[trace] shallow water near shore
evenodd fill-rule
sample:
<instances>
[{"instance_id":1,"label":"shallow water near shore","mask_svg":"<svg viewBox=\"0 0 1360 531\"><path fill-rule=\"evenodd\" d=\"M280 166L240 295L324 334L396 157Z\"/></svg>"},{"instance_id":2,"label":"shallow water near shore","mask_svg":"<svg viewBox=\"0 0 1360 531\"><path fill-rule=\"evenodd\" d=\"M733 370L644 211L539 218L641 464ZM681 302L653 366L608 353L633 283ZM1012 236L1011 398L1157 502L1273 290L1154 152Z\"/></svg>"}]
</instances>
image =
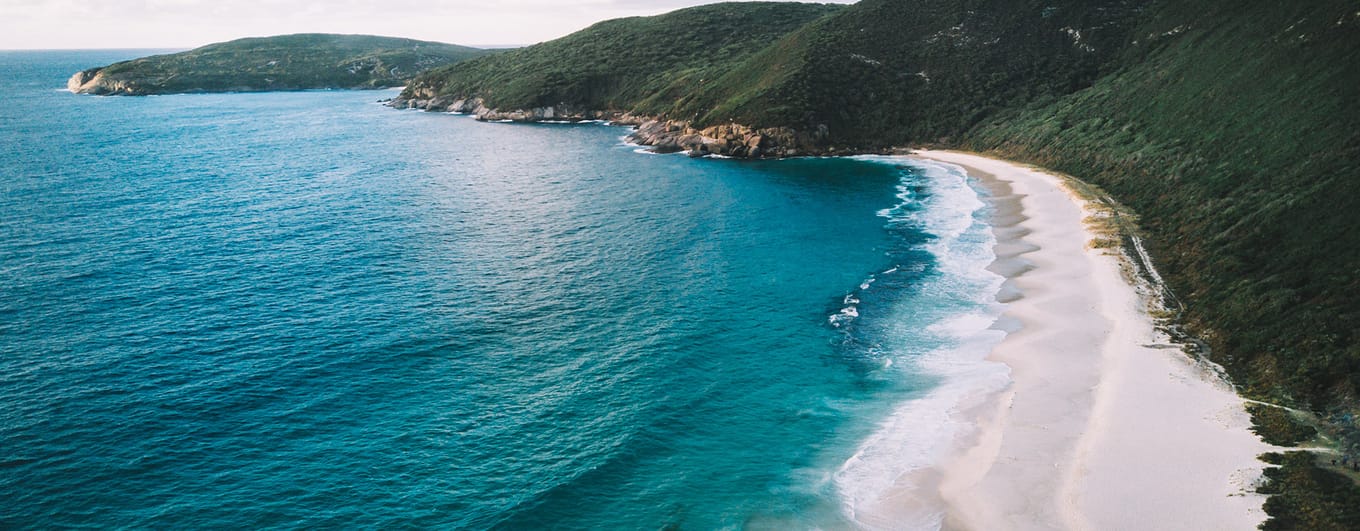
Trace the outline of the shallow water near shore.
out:
<instances>
[{"instance_id":1,"label":"shallow water near shore","mask_svg":"<svg viewBox=\"0 0 1360 531\"><path fill-rule=\"evenodd\" d=\"M745 162L641 155L619 140L626 130L602 125L481 124L465 117L389 109L375 103L393 91L194 95L135 98L76 96L58 90L72 72L142 52L0 52L0 358L1 526L605 528L852 527L857 505L906 468L927 464L951 431L948 391L967 379L997 377L972 363L986 347L998 278L985 272L993 244L979 194L960 172L886 157Z\"/></svg>"}]
</instances>

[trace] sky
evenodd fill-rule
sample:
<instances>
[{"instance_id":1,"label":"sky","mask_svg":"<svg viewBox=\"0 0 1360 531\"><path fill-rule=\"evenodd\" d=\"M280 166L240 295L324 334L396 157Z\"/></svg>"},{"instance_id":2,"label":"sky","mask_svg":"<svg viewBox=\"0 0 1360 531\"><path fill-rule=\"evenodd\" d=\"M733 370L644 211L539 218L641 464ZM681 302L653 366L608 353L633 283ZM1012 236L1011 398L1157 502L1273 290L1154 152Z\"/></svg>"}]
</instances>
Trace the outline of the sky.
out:
<instances>
[{"instance_id":1,"label":"sky","mask_svg":"<svg viewBox=\"0 0 1360 531\"><path fill-rule=\"evenodd\" d=\"M634 15L654 15L684 7L715 2L711 0L208 0L0 0L0 49L179 48L188 48L244 37L310 32L375 34L471 45L517 45L537 43L563 36L602 20ZM851 3L855 0L823 0L829 3Z\"/></svg>"}]
</instances>

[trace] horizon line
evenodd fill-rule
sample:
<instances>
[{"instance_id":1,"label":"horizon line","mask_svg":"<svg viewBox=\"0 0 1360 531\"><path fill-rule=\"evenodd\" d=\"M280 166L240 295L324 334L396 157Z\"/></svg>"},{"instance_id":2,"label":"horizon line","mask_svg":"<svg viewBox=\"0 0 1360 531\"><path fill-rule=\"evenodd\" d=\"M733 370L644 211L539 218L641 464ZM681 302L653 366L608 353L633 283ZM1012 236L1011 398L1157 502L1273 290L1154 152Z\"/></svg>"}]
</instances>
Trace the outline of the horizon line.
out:
<instances>
[{"instance_id":1,"label":"horizon line","mask_svg":"<svg viewBox=\"0 0 1360 531\"><path fill-rule=\"evenodd\" d=\"M134 51L148 50L167 51L186 51L211 45L234 41L240 39L232 39L191 46L125 46L103 47L56 47L12 48L0 47L0 52L30 52L53 51L119 51L123 50ZM528 44L476 44L444 43L480 49L510 49L527 47L538 43ZM241 39L248 38L264 38L291 35L295 34L280 34L261 37L241 37ZM362 35L360 34L346 34L350 35Z\"/></svg>"}]
</instances>

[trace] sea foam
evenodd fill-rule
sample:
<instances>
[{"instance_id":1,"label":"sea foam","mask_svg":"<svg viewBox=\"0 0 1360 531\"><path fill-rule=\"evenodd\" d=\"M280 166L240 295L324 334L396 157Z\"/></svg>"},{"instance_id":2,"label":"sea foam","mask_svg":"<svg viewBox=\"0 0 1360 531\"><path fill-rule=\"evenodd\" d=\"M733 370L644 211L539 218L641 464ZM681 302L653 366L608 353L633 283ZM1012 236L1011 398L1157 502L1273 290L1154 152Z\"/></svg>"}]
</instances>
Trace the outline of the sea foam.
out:
<instances>
[{"instance_id":1,"label":"sea foam","mask_svg":"<svg viewBox=\"0 0 1360 531\"><path fill-rule=\"evenodd\" d=\"M985 220L985 206L961 167L889 157L861 157L868 160L908 166L914 170L898 185L900 204L879 213L891 225L912 226L935 236L923 247L936 258L935 272L925 277L908 310L894 316L893 331L884 342L887 357L904 372L935 378L937 385L898 404L835 473L834 480L845 517L863 528L933 529L942 526L943 512L928 471L941 462L974 427L963 414L1009 383L1009 368L985 358L1006 333L992 328L1003 308L995 299L1004 278L985 269L994 259L995 238ZM917 353L906 345L924 342L936 347ZM918 186L926 193L915 193Z\"/></svg>"}]
</instances>

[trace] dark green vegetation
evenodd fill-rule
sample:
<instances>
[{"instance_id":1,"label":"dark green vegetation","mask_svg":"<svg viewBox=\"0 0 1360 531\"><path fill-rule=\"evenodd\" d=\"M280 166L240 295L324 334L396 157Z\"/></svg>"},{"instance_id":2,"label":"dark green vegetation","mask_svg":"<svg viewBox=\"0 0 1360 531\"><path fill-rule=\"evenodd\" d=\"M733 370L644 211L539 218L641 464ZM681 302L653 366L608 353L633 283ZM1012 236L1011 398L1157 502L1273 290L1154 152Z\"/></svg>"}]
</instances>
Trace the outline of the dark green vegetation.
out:
<instances>
[{"instance_id":1,"label":"dark green vegetation","mask_svg":"<svg viewBox=\"0 0 1360 531\"><path fill-rule=\"evenodd\" d=\"M1323 469L1314 463L1314 455L1307 452L1289 452L1284 454L1272 453L1262 456L1262 460L1280 467L1265 470L1266 482L1258 491L1269 495L1264 508L1270 517L1261 528L1268 531L1284 530L1341 531L1360 529L1360 488L1350 479L1336 472Z\"/></svg>"},{"instance_id":2,"label":"dark green vegetation","mask_svg":"<svg viewBox=\"0 0 1360 531\"><path fill-rule=\"evenodd\" d=\"M1246 406L1253 419L1253 431L1267 443L1279 446L1294 446L1312 439L1317 436L1317 429L1304 424L1293 418L1287 409L1253 403Z\"/></svg>"},{"instance_id":3,"label":"dark green vegetation","mask_svg":"<svg viewBox=\"0 0 1360 531\"><path fill-rule=\"evenodd\" d=\"M73 91L100 94L126 94L133 95L204 92L290 90L334 88L381 88L401 85L418 73L427 69L489 54L489 51L454 45L397 38L356 35L300 34L261 38L248 38L210 45L179 53L151 56L84 71L73 77L69 85Z\"/></svg>"},{"instance_id":4,"label":"dark green vegetation","mask_svg":"<svg viewBox=\"0 0 1360 531\"><path fill-rule=\"evenodd\" d=\"M1305 407L1324 414L1356 408L1360 393L1360 223L1354 213L1360 210L1360 108L1360 70L1353 67L1360 51L1360 21L1354 1L1321 0L1309 2L1211 2L1155 4L1108 72L1089 88L1059 99L994 114L971 132L962 144L1041 164L1097 183L1138 212L1160 266L1174 290L1188 303L1184 319L1212 346L1215 359L1225 365L1248 395Z\"/></svg>"},{"instance_id":5,"label":"dark green vegetation","mask_svg":"<svg viewBox=\"0 0 1360 531\"><path fill-rule=\"evenodd\" d=\"M1260 527L1267 530L1343 530L1360 529L1360 482L1355 481L1360 475L1351 461L1359 457L1342 454L1295 451L1284 453L1270 453L1260 456L1262 460L1277 467L1265 470L1264 482L1257 491L1269 495L1264 508L1270 518ZM1314 421L1305 413L1254 403L1247 407L1253 418L1253 431L1269 444L1290 447L1313 441L1320 435Z\"/></svg>"},{"instance_id":6,"label":"dark green vegetation","mask_svg":"<svg viewBox=\"0 0 1360 531\"><path fill-rule=\"evenodd\" d=\"M827 127L831 144L869 149L922 141L947 141L967 131L986 116L1036 100L1060 96L1090 84L1129 32L1138 9L1123 1L908 1L864 0L846 11L810 24L711 85L701 87L696 98L680 102L680 113L698 115L702 125L732 120L758 127L788 126L800 129Z\"/></svg>"},{"instance_id":7,"label":"dark green vegetation","mask_svg":"<svg viewBox=\"0 0 1360 531\"><path fill-rule=\"evenodd\" d=\"M737 3L690 8L655 17L633 17L602 22L558 40L433 70L410 83L407 94L425 90L432 94L484 99L490 108L520 109L564 104L602 110L628 110L659 115L697 87L710 82L781 37L815 19L842 10L842 6L792 3Z\"/></svg>"}]
</instances>

